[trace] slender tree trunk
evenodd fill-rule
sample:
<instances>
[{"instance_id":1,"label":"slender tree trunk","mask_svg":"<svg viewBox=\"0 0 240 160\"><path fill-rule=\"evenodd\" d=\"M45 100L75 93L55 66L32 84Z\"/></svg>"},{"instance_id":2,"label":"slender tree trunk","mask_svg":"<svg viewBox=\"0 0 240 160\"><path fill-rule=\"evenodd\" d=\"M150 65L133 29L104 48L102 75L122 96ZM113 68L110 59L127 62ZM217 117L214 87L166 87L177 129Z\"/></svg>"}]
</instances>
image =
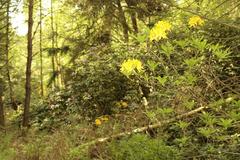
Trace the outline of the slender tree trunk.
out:
<instances>
[{"instance_id":1,"label":"slender tree trunk","mask_svg":"<svg viewBox=\"0 0 240 160\"><path fill-rule=\"evenodd\" d=\"M57 71L57 74L58 72L57 77L58 86L61 90L62 86L62 80L61 76L62 78L61 69L61 59L59 54L57 52L56 54L56 61L57 69L56 67ZM55 35L55 44L57 49L58 47L58 19L56 15L55 17L55 28L56 26L55 31L56 34Z\"/></svg>"},{"instance_id":2,"label":"slender tree trunk","mask_svg":"<svg viewBox=\"0 0 240 160\"><path fill-rule=\"evenodd\" d=\"M31 74L32 56L33 51L32 48L32 36L33 18L33 10L34 0L29 0L28 13L29 14L28 19L28 33L27 38L28 42L27 49L28 53L27 57L26 74L25 94L24 114L23 115L23 127L28 127L29 125L29 111L30 107L31 93Z\"/></svg>"},{"instance_id":3,"label":"slender tree trunk","mask_svg":"<svg viewBox=\"0 0 240 160\"><path fill-rule=\"evenodd\" d=\"M53 54L51 59L52 61L52 72L54 77L52 78L54 78L53 81L53 87L52 85L53 89L53 91L56 87L56 79L55 78L56 74L56 70L55 67L56 69L55 64L55 57Z\"/></svg>"},{"instance_id":4,"label":"slender tree trunk","mask_svg":"<svg viewBox=\"0 0 240 160\"><path fill-rule=\"evenodd\" d=\"M51 0L51 21L52 37L52 46L51 46L54 53L53 52L52 59L52 71L54 76L53 79L54 77L53 82L53 89L55 89L57 85L56 82L56 73L55 58L55 53L56 55L55 51L56 53L55 46L55 39L54 26L54 22L53 7L53 0Z\"/></svg>"},{"instance_id":5,"label":"slender tree trunk","mask_svg":"<svg viewBox=\"0 0 240 160\"><path fill-rule=\"evenodd\" d=\"M40 38L39 36L40 40L39 42L40 50L40 79L41 91L41 95L43 98L44 94L43 79L43 63L42 48L42 0L40 0Z\"/></svg>"},{"instance_id":6,"label":"slender tree trunk","mask_svg":"<svg viewBox=\"0 0 240 160\"><path fill-rule=\"evenodd\" d=\"M6 10L7 14L6 20L7 21L6 32L6 45L5 49L6 55L6 69L7 77L9 88L9 94L12 107L15 110L17 110L17 104L16 104L13 92L13 87L11 77L10 69L9 54L9 47L10 43L9 36L9 25L10 27L9 17L10 1L10 0L7 2L7 6Z\"/></svg>"},{"instance_id":7,"label":"slender tree trunk","mask_svg":"<svg viewBox=\"0 0 240 160\"><path fill-rule=\"evenodd\" d=\"M136 13L134 12L132 13L131 14L131 18L132 24L134 31L135 34L139 33L138 32L138 26L137 22Z\"/></svg>"},{"instance_id":8,"label":"slender tree trunk","mask_svg":"<svg viewBox=\"0 0 240 160\"><path fill-rule=\"evenodd\" d=\"M5 125L4 111L3 100L3 98L2 93L0 93L0 122L0 126L4 127ZM0 91L1 92L3 91Z\"/></svg>"},{"instance_id":9,"label":"slender tree trunk","mask_svg":"<svg viewBox=\"0 0 240 160\"><path fill-rule=\"evenodd\" d=\"M104 44L105 42L105 45L109 46L111 45L112 33L112 25L113 15L114 13L112 0L108 0L105 5L104 17L103 18L102 35L102 40Z\"/></svg>"},{"instance_id":10,"label":"slender tree trunk","mask_svg":"<svg viewBox=\"0 0 240 160\"><path fill-rule=\"evenodd\" d=\"M126 19L124 12L122 8L122 6L120 0L117 0L117 5L119 13L119 19L122 25L123 29L124 39L127 44L129 40L129 34L128 36L129 29Z\"/></svg>"},{"instance_id":11,"label":"slender tree trunk","mask_svg":"<svg viewBox=\"0 0 240 160\"><path fill-rule=\"evenodd\" d=\"M3 79L1 78L2 74L2 68L0 68L1 69L0 72L1 76L0 77L0 129L5 126L4 113L3 98L4 86L5 86L4 83ZM1 57L0 60L3 60L4 55L4 51L5 50L1 49L5 47L1 45L3 44L4 41L3 38L4 38L4 34L5 33L1 32L1 29L5 29L5 26L3 28L2 25L5 25L4 20L5 20L5 14L6 12L2 10L1 9L6 6L3 5L5 5L1 0L0 2L0 12L1 16L3 16L4 18L0 20L0 29L1 27L0 32L0 42L3 42L1 43L0 44L0 52L1 50L0 57Z\"/></svg>"},{"instance_id":12,"label":"slender tree trunk","mask_svg":"<svg viewBox=\"0 0 240 160\"><path fill-rule=\"evenodd\" d=\"M131 16L132 26L135 34L139 33L138 32L138 28L137 17L136 13L132 8L132 7L136 7L134 6L136 5L134 1L129 0L125 0L129 8L131 8L130 15Z\"/></svg>"}]
</instances>

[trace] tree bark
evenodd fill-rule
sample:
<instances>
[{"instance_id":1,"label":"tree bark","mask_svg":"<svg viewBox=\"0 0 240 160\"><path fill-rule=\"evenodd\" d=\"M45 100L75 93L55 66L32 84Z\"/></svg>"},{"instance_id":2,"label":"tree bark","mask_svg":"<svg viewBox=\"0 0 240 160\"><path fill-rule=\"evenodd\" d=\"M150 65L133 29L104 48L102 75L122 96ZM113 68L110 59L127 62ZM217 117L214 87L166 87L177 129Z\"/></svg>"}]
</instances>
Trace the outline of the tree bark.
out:
<instances>
[{"instance_id":1,"label":"tree bark","mask_svg":"<svg viewBox=\"0 0 240 160\"><path fill-rule=\"evenodd\" d=\"M41 94L42 98L44 96L44 92L43 79L43 61L42 50L43 52L42 45L42 0L40 0L40 9L39 7L40 13L40 34L39 32L40 37L38 38L40 38L39 42L40 52L40 80L41 90Z\"/></svg>"},{"instance_id":2,"label":"tree bark","mask_svg":"<svg viewBox=\"0 0 240 160\"><path fill-rule=\"evenodd\" d=\"M122 6L120 0L115 1L117 2L117 5L119 13L119 19L121 24L122 24L124 39L127 44L129 40L129 34L128 36L129 29L126 19L124 12L122 8Z\"/></svg>"},{"instance_id":3,"label":"tree bark","mask_svg":"<svg viewBox=\"0 0 240 160\"><path fill-rule=\"evenodd\" d=\"M61 55L57 53L56 54L56 65L57 77L57 81L58 87L59 89L63 88L62 78L61 65L61 57L60 57ZM55 38L56 48L58 48L58 18L59 17L55 16L55 28L56 26L55 31Z\"/></svg>"},{"instance_id":4,"label":"tree bark","mask_svg":"<svg viewBox=\"0 0 240 160\"><path fill-rule=\"evenodd\" d=\"M7 21L6 32L6 45L5 49L6 55L6 70L8 83L9 89L9 94L12 107L15 110L17 110L17 104L16 104L13 92L13 87L11 77L10 69L9 54L9 47L10 43L9 36L9 28L10 24L9 19L10 18L9 15L10 4L10 0L8 1L7 2L7 6L6 10L7 14L6 21Z\"/></svg>"},{"instance_id":5,"label":"tree bark","mask_svg":"<svg viewBox=\"0 0 240 160\"><path fill-rule=\"evenodd\" d=\"M134 1L129 0L125 0L126 4L127 2L128 8L131 8L130 14L131 19L132 23L132 26L135 34L139 33L138 32L138 28L137 17L136 13L132 8L132 7L136 7L134 6L136 5Z\"/></svg>"},{"instance_id":6,"label":"tree bark","mask_svg":"<svg viewBox=\"0 0 240 160\"><path fill-rule=\"evenodd\" d=\"M113 15L114 13L112 0L107 0L109 1L106 1L104 14L103 21L102 32L101 39L102 43L103 43L108 46L112 45L111 44L112 34L112 25Z\"/></svg>"},{"instance_id":7,"label":"tree bark","mask_svg":"<svg viewBox=\"0 0 240 160\"><path fill-rule=\"evenodd\" d=\"M57 85L56 82L56 76L57 72L56 74L55 58L56 57L55 54L56 54L55 51L56 53L55 46L55 39L54 26L54 22L53 7L53 0L51 0L51 21L52 37L52 47L51 45L53 53L51 54L53 54L52 57L52 67L53 79L54 77L53 82L53 90L55 89Z\"/></svg>"},{"instance_id":8,"label":"tree bark","mask_svg":"<svg viewBox=\"0 0 240 160\"><path fill-rule=\"evenodd\" d=\"M4 127L5 125L5 120L4 111L3 100L2 93L0 93L0 126ZM2 92L1 90L0 92Z\"/></svg>"},{"instance_id":9,"label":"tree bark","mask_svg":"<svg viewBox=\"0 0 240 160\"><path fill-rule=\"evenodd\" d=\"M33 51L32 48L32 36L33 18L33 10L34 0L29 0L28 9L29 14L28 17L28 32L27 39L28 43L27 48L28 55L27 56L26 75L25 93L25 101L24 108L23 121L22 123L23 127L29 127L29 112L30 108L31 94L31 74L32 56Z\"/></svg>"}]
</instances>

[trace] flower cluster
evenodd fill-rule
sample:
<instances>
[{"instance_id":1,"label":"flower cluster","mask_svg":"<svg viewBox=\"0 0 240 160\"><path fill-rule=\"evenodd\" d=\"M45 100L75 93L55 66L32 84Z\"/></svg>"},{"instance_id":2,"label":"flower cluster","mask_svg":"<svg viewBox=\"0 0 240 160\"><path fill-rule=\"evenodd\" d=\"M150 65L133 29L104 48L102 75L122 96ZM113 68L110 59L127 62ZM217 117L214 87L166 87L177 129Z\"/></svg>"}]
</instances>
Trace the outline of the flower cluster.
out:
<instances>
[{"instance_id":1,"label":"flower cluster","mask_svg":"<svg viewBox=\"0 0 240 160\"><path fill-rule=\"evenodd\" d=\"M109 119L107 115L103 115L105 116L98 117L95 121L95 125L98 126L99 126L104 122L108 121Z\"/></svg>"},{"instance_id":2,"label":"flower cluster","mask_svg":"<svg viewBox=\"0 0 240 160\"><path fill-rule=\"evenodd\" d=\"M123 62L121 65L121 70L120 68L121 73L122 73L127 76L133 75L132 74L136 71L140 72L144 69L143 68L141 61L134 59L128 59L128 60Z\"/></svg>"},{"instance_id":3,"label":"flower cluster","mask_svg":"<svg viewBox=\"0 0 240 160\"><path fill-rule=\"evenodd\" d=\"M128 107L128 103L125 101L121 100L121 101L116 102L116 106L119 108L127 108Z\"/></svg>"},{"instance_id":4,"label":"flower cluster","mask_svg":"<svg viewBox=\"0 0 240 160\"><path fill-rule=\"evenodd\" d=\"M95 120L95 125L98 126L102 124L101 120L98 118Z\"/></svg>"},{"instance_id":5,"label":"flower cluster","mask_svg":"<svg viewBox=\"0 0 240 160\"><path fill-rule=\"evenodd\" d=\"M150 41L157 40L155 41L159 41L161 39L166 39L167 37L168 32L170 31L172 26L171 25L171 24L166 21L159 21L159 22L154 25L154 26L150 31L150 37L149 35Z\"/></svg>"},{"instance_id":6,"label":"flower cluster","mask_svg":"<svg viewBox=\"0 0 240 160\"><path fill-rule=\"evenodd\" d=\"M204 24L204 20L200 17L198 16L194 16L190 18L188 23L190 27L194 27L201 26Z\"/></svg>"}]
</instances>

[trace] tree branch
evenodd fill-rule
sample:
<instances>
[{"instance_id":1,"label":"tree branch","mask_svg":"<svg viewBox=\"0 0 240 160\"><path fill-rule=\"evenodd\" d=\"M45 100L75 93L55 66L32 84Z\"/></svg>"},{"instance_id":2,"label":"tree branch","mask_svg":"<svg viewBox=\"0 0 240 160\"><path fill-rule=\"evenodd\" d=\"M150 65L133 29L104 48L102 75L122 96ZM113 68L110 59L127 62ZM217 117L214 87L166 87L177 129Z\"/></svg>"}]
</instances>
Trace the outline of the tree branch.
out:
<instances>
[{"instance_id":1,"label":"tree branch","mask_svg":"<svg viewBox=\"0 0 240 160\"><path fill-rule=\"evenodd\" d=\"M99 138L95 140L85 143L79 146L81 147L85 147L99 143L103 143L113 139L121 138L122 137L129 136L133 134L140 133L148 130L151 129L159 128L166 124L170 123L183 118L188 117L197 113L198 113L203 110L209 107L203 107L203 106L198 108L183 114L177 116L173 118L171 118L167 120L162 121L155 124L150 125L143 127L135 129L134 129L131 131L124 132L113 135L107 137Z\"/></svg>"},{"instance_id":2,"label":"tree branch","mask_svg":"<svg viewBox=\"0 0 240 160\"><path fill-rule=\"evenodd\" d=\"M174 3L172 3L168 1L166 2L170 7L174 7L175 8L183 11L186 12L199 16L202 18L207 19L205 20L211 21L215 23L220 24L233 28L240 30L240 26L234 25L235 24L230 24L223 22L221 22L217 20L209 18L204 15L202 15L198 13L188 9L183 8L173 4Z\"/></svg>"}]
</instances>

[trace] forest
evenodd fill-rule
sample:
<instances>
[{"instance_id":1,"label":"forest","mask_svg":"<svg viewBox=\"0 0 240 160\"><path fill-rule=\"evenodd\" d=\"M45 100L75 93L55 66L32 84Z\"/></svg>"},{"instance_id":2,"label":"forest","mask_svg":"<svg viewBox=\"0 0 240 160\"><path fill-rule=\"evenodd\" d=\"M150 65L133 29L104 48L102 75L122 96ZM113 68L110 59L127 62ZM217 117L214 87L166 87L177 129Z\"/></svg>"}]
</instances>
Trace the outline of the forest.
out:
<instances>
[{"instance_id":1,"label":"forest","mask_svg":"<svg viewBox=\"0 0 240 160\"><path fill-rule=\"evenodd\" d=\"M240 0L234 0L0 0L0 160L236 160L240 159Z\"/></svg>"}]
</instances>

